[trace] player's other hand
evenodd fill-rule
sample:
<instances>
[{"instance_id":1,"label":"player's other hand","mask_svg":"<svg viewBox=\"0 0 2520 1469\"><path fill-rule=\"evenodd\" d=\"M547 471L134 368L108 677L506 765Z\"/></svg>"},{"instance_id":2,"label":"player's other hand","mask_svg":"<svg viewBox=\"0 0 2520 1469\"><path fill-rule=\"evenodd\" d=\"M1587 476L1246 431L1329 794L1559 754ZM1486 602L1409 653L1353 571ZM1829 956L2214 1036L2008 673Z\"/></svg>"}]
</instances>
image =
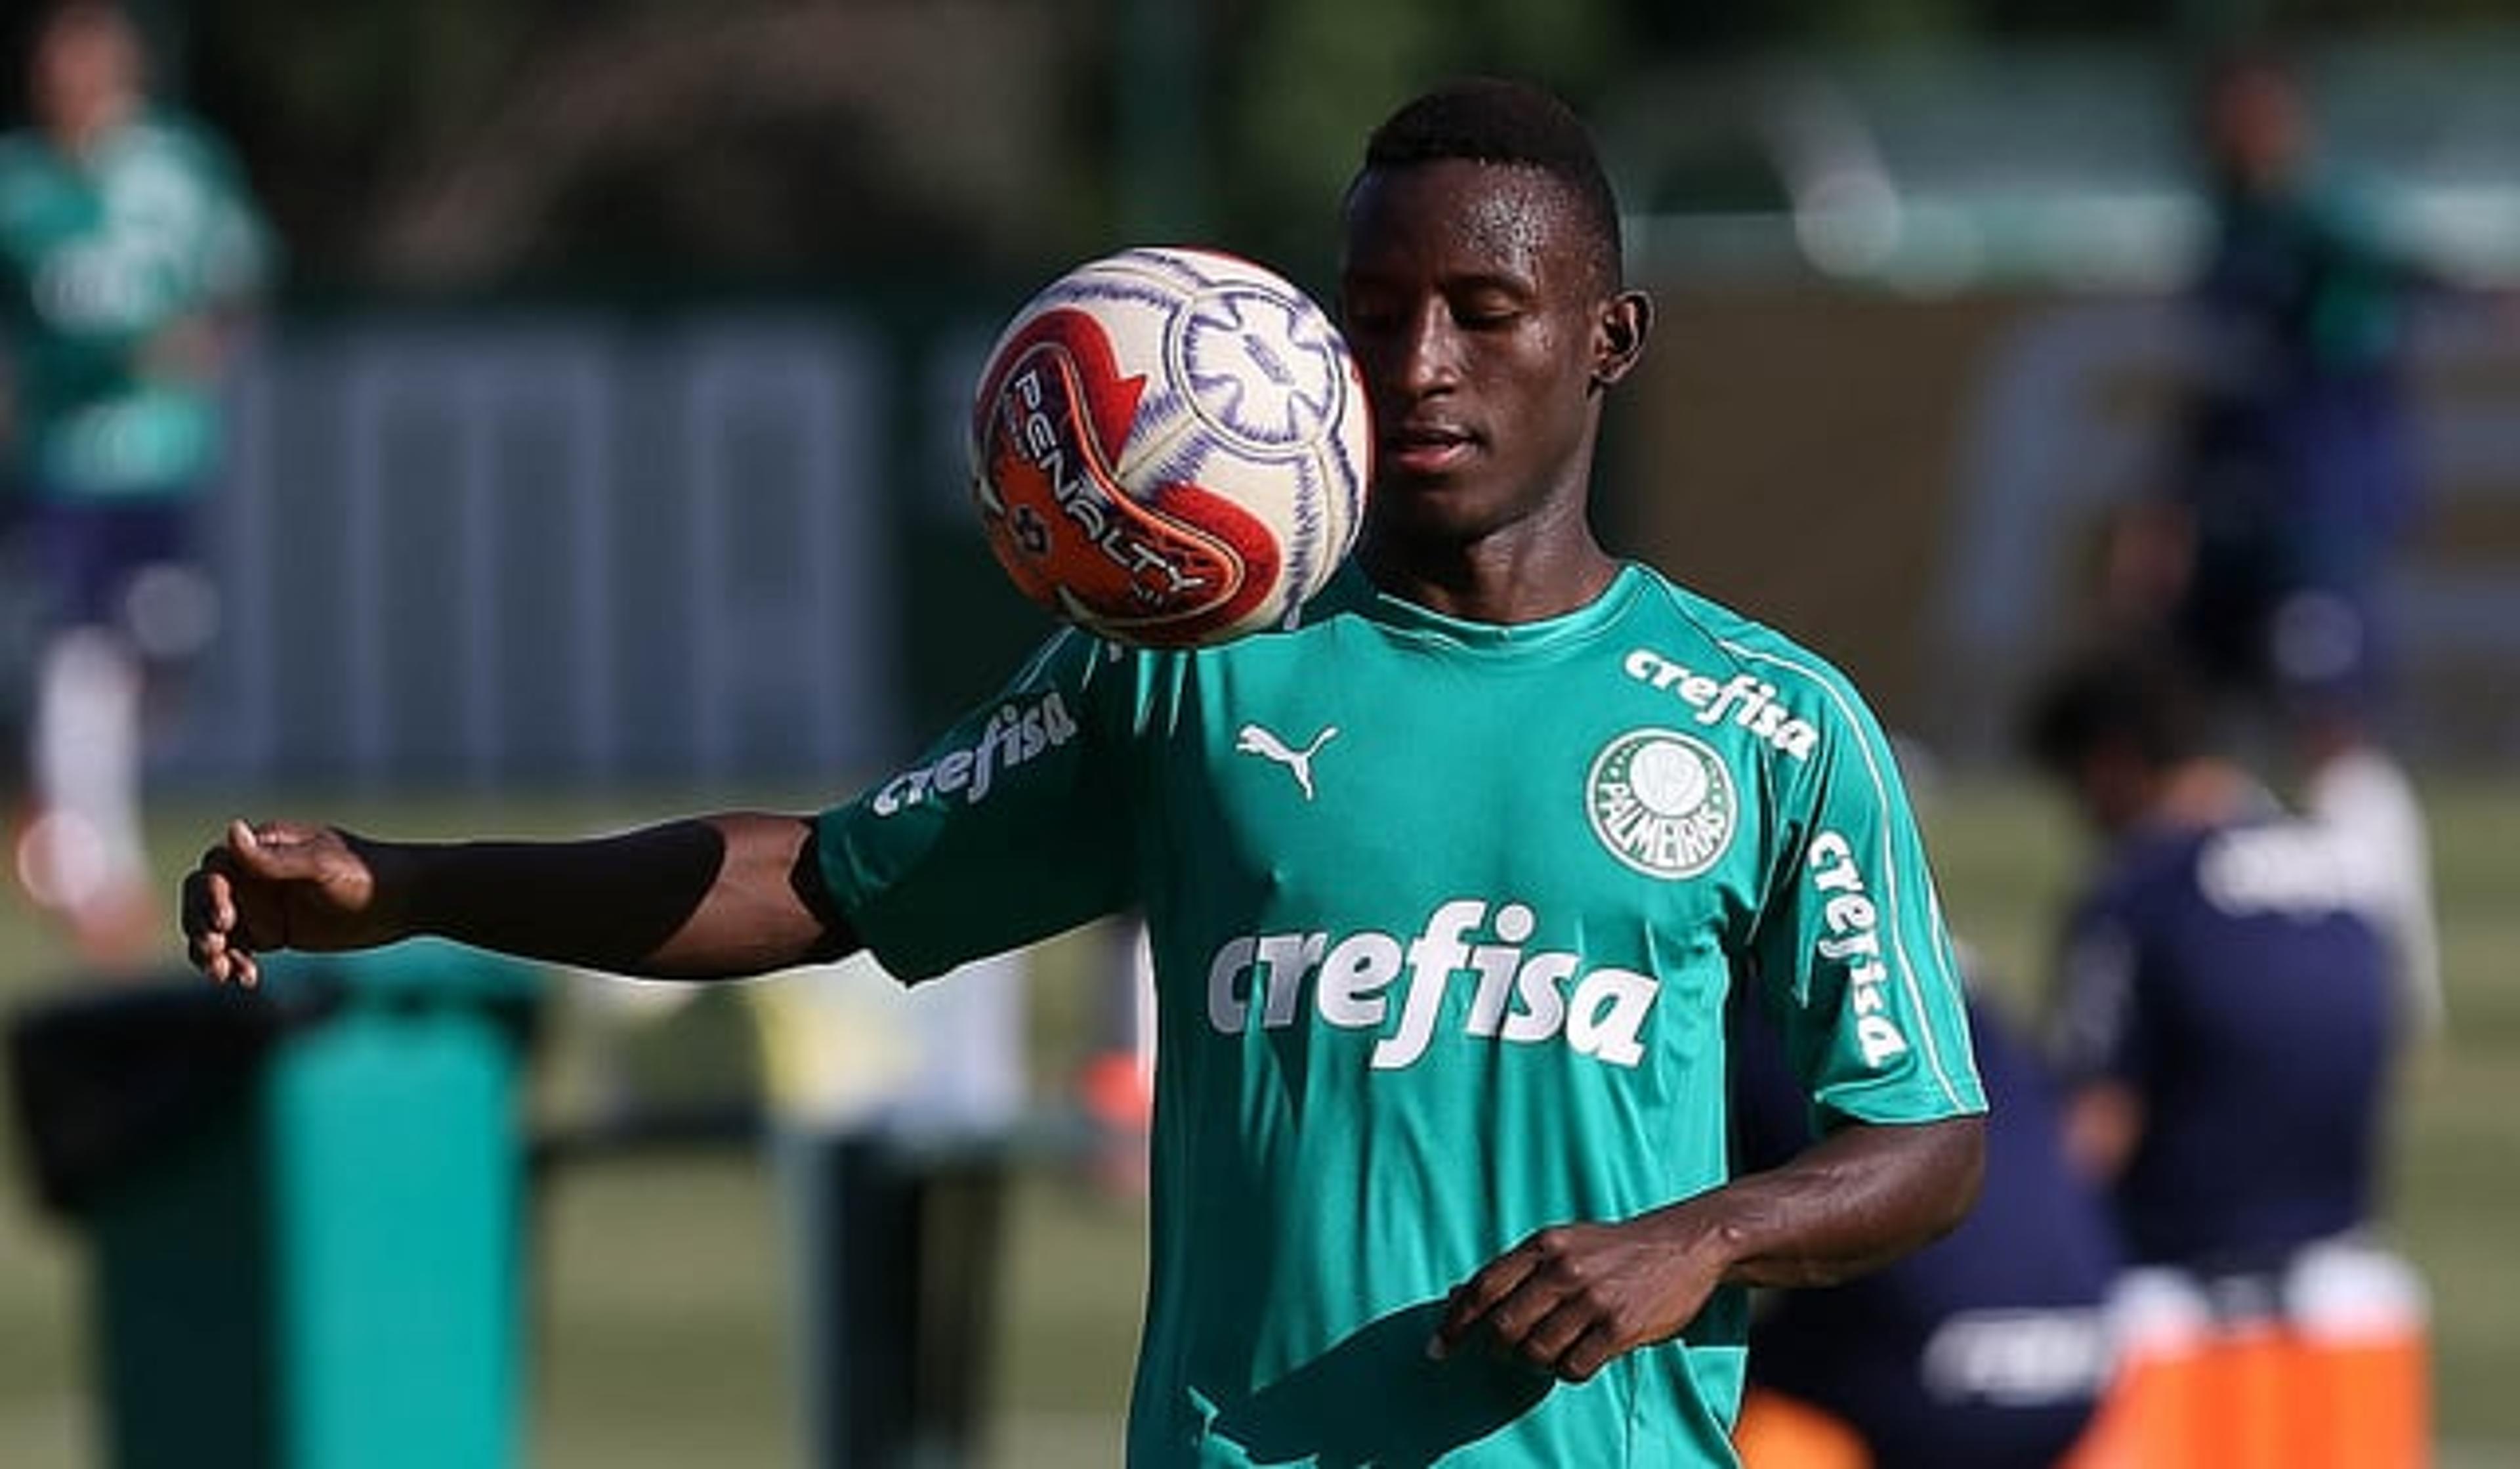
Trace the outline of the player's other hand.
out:
<instances>
[{"instance_id":1,"label":"player's other hand","mask_svg":"<svg viewBox=\"0 0 2520 1469\"><path fill-rule=\"evenodd\" d=\"M1617 1224L1565 1224L1538 1231L1454 1289L1428 1353L1440 1358L1484 1337L1491 1348L1567 1382L1585 1382L1619 1354L1677 1336L1702 1308L1723 1277L1723 1265L1675 1239L1650 1217Z\"/></svg>"},{"instance_id":2,"label":"player's other hand","mask_svg":"<svg viewBox=\"0 0 2520 1469\"><path fill-rule=\"evenodd\" d=\"M367 947L401 937L380 899L380 882L368 848L336 828L280 822L251 824L232 820L221 843L208 849L182 887L181 911L190 961L215 983L254 987L260 980L259 955L284 948L323 951Z\"/></svg>"}]
</instances>

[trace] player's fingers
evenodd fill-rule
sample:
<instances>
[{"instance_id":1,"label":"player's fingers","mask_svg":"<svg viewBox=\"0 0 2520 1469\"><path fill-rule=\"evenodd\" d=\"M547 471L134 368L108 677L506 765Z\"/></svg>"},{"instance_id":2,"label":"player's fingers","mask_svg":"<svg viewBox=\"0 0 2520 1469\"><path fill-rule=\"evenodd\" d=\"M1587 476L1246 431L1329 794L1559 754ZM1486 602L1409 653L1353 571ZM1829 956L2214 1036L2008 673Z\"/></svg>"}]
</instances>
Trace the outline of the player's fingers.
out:
<instances>
[{"instance_id":1,"label":"player's fingers","mask_svg":"<svg viewBox=\"0 0 2520 1469\"><path fill-rule=\"evenodd\" d=\"M1525 1244L1488 1263L1452 1293L1444 1315L1428 1345L1428 1355L1440 1359L1450 1354L1469 1332L1481 1324L1495 1308L1520 1286L1538 1264L1535 1253Z\"/></svg>"},{"instance_id":2,"label":"player's fingers","mask_svg":"<svg viewBox=\"0 0 2520 1469\"><path fill-rule=\"evenodd\" d=\"M182 886L179 911L184 932L190 938L234 927L236 915L231 880L228 875L210 866L206 854L203 867L188 876Z\"/></svg>"},{"instance_id":3,"label":"player's fingers","mask_svg":"<svg viewBox=\"0 0 2520 1469\"><path fill-rule=\"evenodd\" d=\"M1572 1383L1587 1382L1625 1349L1614 1326L1609 1321L1597 1319L1591 1323L1557 1358L1553 1370L1560 1379Z\"/></svg>"},{"instance_id":4,"label":"player's fingers","mask_svg":"<svg viewBox=\"0 0 2520 1469\"><path fill-rule=\"evenodd\" d=\"M1520 1357L1543 1370L1551 1369L1555 1358L1602 1309L1565 1272L1545 1260L1511 1292L1487 1310L1483 1323L1501 1352Z\"/></svg>"},{"instance_id":5,"label":"player's fingers","mask_svg":"<svg viewBox=\"0 0 2520 1469\"><path fill-rule=\"evenodd\" d=\"M209 874L197 872L185 878L179 890L178 914L180 931L188 941L197 941L218 926L216 906L209 893Z\"/></svg>"},{"instance_id":6,"label":"player's fingers","mask_svg":"<svg viewBox=\"0 0 2520 1469\"><path fill-rule=\"evenodd\" d=\"M1490 1316L1501 1345L1532 1366L1554 1374L1561 1356L1595 1324L1596 1316L1581 1297L1559 1297L1529 1302L1526 1309L1518 1313L1512 1308L1527 1303L1511 1300Z\"/></svg>"},{"instance_id":7,"label":"player's fingers","mask_svg":"<svg viewBox=\"0 0 2520 1469\"><path fill-rule=\"evenodd\" d=\"M327 831L285 822L249 823L240 818L232 820L227 830L222 866L243 876L275 881L296 881L320 877L333 848L326 840Z\"/></svg>"},{"instance_id":8,"label":"player's fingers","mask_svg":"<svg viewBox=\"0 0 2520 1469\"><path fill-rule=\"evenodd\" d=\"M283 875L286 865L283 858L290 853L292 845L286 841L286 833L276 825L258 829L242 818L233 818L227 830L227 848L236 863L246 871L267 877Z\"/></svg>"},{"instance_id":9,"label":"player's fingers","mask_svg":"<svg viewBox=\"0 0 2520 1469\"><path fill-rule=\"evenodd\" d=\"M187 955L192 965L214 983L224 985L234 980L240 958L249 950L233 933L225 929L212 929L189 935L187 944Z\"/></svg>"},{"instance_id":10,"label":"player's fingers","mask_svg":"<svg viewBox=\"0 0 2520 1469\"><path fill-rule=\"evenodd\" d=\"M203 914L225 927L241 921L242 889L273 880L275 875L258 867L254 859L240 853L234 847L223 843L204 851L188 885L197 880L203 885L203 896L211 901Z\"/></svg>"},{"instance_id":11,"label":"player's fingers","mask_svg":"<svg viewBox=\"0 0 2520 1469\"><path fill-rule=\"evenodd\" d=\"M236 953L251 944L232 896L228 879L219 874L197 874L186 883L183 897L182 925L190 963L215 983L226 984L234 978Z\"/></svg>"},{"instance_id":12,"label":"player's fingers","mask_svg":"<svg viewBox=\"0 0 2520 1469\"><path fill-rule=\"evenodd\" d=\"M229 936L233 946L255 951L288 945L286 886L318 878L322 860L299 829L277 823L256 827L240 819L230 822L225 843L203 854L200 876L205 904L201 917L212 928Z\"/></svg>"},{"instance_id":13,"label":"player's fingers","mask_svg":"<svg viewBox=\"0 0 2520 1469\"><path fill-rule=\"evenodd\" d=\"M258 958L253 948L230 935L212 934L193 942L187 948L193 963L214 984L250 989L258 987L260 976Z\"/></svg>"},{"instance_id":14,"label":"player's fingers","mask_svg":"<svg viewBox=\"0 0 2520 1469\"><path fill-rule=\"evenodd\" d=\"M232 955L222 936L213 935L191 940L187 946L188 959L194 967L215 984L227 984L232 975L234 966Z\"/></svg>"}]
</instances>

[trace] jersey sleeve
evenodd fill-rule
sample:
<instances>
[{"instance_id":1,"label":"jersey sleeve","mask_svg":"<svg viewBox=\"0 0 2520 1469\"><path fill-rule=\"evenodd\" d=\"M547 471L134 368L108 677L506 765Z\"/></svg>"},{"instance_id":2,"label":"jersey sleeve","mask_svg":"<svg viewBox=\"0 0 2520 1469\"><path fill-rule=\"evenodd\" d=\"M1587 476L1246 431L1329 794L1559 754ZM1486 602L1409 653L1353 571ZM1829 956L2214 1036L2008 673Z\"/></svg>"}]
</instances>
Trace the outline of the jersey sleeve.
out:
<instances>
[{"instance_id":1,"label":"jersey sleeve","mask_svg":"<svg viewBox=\"0 0 2520 1469\"><path fill-rule=\"evenodd\" d=\"M1775 829L1781 839L1771 889L1755 941L1758 981L1821 1124L1928 1122L1986 1110L1970 1045L1962 986L1922 844L1897 766L1878 725L1842 679L1820 679L1829 716L1806 777L1781 789Z\"/></svg>"},{"instance_id":2,"label":"jersey sleeve","mask_svg":"<svg viewBox=\"0 0 2520 1469\"><path fill-rule=\"evenodd\" d=\"M1066 631L1053 638L998 695L969 712L908 765L816 821L817 858L829 895L888 972L914 983L970 960L1043 939L1128 905L1133 883L1125 758L1133 725L1129 660L1082 633Z\"/></svg>"}]
</instances>

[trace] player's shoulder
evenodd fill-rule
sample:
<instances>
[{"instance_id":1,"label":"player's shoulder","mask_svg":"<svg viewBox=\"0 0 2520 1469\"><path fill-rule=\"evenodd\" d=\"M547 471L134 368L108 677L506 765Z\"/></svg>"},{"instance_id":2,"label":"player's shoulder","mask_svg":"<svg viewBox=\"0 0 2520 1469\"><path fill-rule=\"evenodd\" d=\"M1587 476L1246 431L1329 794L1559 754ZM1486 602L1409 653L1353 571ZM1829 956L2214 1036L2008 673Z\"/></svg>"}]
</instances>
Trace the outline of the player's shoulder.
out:
<instances>
[{"instance_id":1,"label":"player's shoulder","mask_svg":"<svg viewBox=\"0 0 2520 1469\"><path fill-rule=\"evenodd\" d=\"M1769 666L1799 682L1852 688L1848 680L1826 658L1785 632L1677 580L1653 567L1637 562L1630 573L1641 577L1646 594L1639 599L1645 617L1658 619L1696 638L1710 651L1710 659L1730 667Z\"/></svg>"},{"instance_id":2,"label":"player's shoulder","mask_svg":"<svg viewBox=\"0 0 2520 1469\"><path fill-rule=\"evenodd\" d=\"M16 207L38 190L49 187L58 174L51 150L43 138L30 128L0 129L0 207Z\"/></svg>"},{"instance_id":3,"label":"player's shoulder","mask_svg":"<svg viewBox=\"0 0 2520 1469\"><path fill-rule=\"evenodd\" d=\"M1685 663L1690 673L1725 682L1738 675L1774 685L1777 699L1797 710L1819 729L1840 728L1877 737L1878 727L1860 688L1832 661L1787 633L1676 580L1652 567L1635 563L1630 574L1641 576L1645 589L1634 626L1640 635L1649 632L1663 640L1643 653Z\"/></svg>"},{"instance_id":4,"label":"player's shoulder","mask_svg":"<svg viewBox=\"0 0 2520 1469\"><path fill-rule=\"evenodd\" d=\"M154 105L120 128L112 151L112 167L169 171L188 180L193 187L231 193L243 172L223 136L203 121L176 109Z\"/></svg>"},{"instance_id":5,"label":"player's shoulder","mask_svg":"<svg viewBox=\"0 0 2520 1469\"><path fill-rule=\"evenodd\" d=\"M130 143L159 152L181 154L193 159L215 160L225 157L226 147L214 130L200 119L180 110L162 105L154 105L129 122L126 137Z\"/></svg>"}]
</instances>

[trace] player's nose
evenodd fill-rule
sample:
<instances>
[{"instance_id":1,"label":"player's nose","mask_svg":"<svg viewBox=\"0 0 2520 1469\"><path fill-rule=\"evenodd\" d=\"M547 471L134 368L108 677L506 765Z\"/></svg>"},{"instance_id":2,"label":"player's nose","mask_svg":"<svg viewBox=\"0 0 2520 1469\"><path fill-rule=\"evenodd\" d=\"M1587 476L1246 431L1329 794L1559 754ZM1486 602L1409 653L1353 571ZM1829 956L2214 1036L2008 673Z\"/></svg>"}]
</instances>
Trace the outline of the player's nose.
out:
<instances>
[{"instance_id":1,"label":"player's nose","mask_svg":"<svg viewBox=\"0 0 2520 1469\"><path fill-rule=\"evenodd\" d=\"M1428 300L1414 310L1393 338L1387 369L1390 386L1412 398L1455 387L1460 379L1460 336L1448 308L1439 300Z\"/></svg>"}]
</instances>

